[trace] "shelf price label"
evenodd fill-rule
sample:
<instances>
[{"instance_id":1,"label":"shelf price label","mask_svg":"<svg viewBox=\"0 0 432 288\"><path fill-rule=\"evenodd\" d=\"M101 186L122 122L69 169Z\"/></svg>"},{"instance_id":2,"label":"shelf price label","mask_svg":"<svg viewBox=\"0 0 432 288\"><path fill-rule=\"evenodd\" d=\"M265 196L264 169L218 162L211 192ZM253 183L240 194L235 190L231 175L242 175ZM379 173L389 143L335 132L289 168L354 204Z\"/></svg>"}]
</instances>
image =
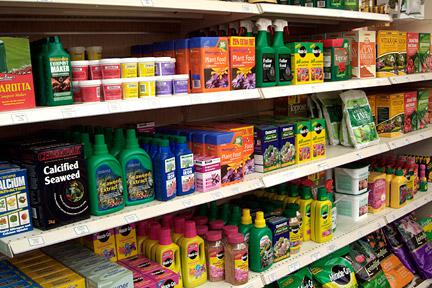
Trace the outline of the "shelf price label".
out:
<instances>
[{"instance_id":1,"label":"shelf price label","mask_svg":"<svg viewBox=\"0 0 432 288\"><path fill-rule=\"evenodd\" d=\"M297 261L289 265L288 266L289 273L292 273L300 269L300 266L301 268L299 261L298 263Z\"/></svg>"},{"instance_id":2,"label":"shelf price label","mask_svg":"<svg viewBox=\"0 0 432 288\"><path fill-rule=\"evenodd\" d=\"M132 214L124 216L124 219L127 224L138 222L138 218L136 214Z\"/></svg>"},{"instance_id":3,"label":"shelf price label","mask_svg":"<svg viewBox=\"0 0 432 288\"><path fill-rule=\"evenodd\" d=\"M318 252L312 253L310 256L310 257L313 262L321 258L321 254L318 250Z\"/></svg>"},{"instance_id":4,"label":"shelf price label","mask_svg":"<svg viewBox=\"0 0 432 288\"><path fill-rule=\"evenodd\" d=\"M154 6L153 1L154 0L141 0L142 6L145 7L150 7Z\"/></svg>"},{"instance_id":5,"label":"shelf price label","mask_svg":"<svg viewBox=\"0 0 432 288\"><path fill-rule=\"evenodd\" d=\"M36 236L28 238L28 242L30 247L39 246L44 245L45 243L44 238L41 236Z\"/></svg>"},{"instance_id":6,"label":"shelf price label","mask_svg":"<svg viewBox=\"0 0 432 288\"><path fill-rule=\"evenodd\" d=\"M183 200L182 203L184 208L188 208L194 206L194 201L191 199L185 199L187 200Z\"/></svg>"},{"instance_id":7,"label":"shelf price label","mask_svg":"<svg viewBox=\"0 0 432 288\"><path fill-rule=\"evenodd\" d=\"M329 252L331 252L335 251L336 247L336 245L334 244L332 244L327 247L327 248Z\"/></svg>"},{"instance_id":8,"label":"shelf price label","mask_svg":"<svg viewBox=\"0 0 432 288\"><path fill-rule=\"evenodd\" d=\"M11 115L12 121L15 124L19 124L28 122L28 118L26 113L15 113Z\"/></svg>"},{"instance_id":9,"label":"shelf price label","mask_svg":"<svg viewBox=\"0 0 432 288\"><path fill-rule=\"evenodd\" d=\"M211 193L212 198L215 200L217 200L223 198L224 196L222 192L218 190L219 191L215 191Z\"/></svg>"},{"instance_id":10,"label":"shelf price label","mask_svg":"<svg viewBox=\"0 0 432 288\"><path fill-rule=\"evenodd\" d=\"M269 274L267 278L268 278L268 284L269 284L276 281L277 280L278 280L277 272L273 272Z\"/></svg>"},{"instance_id":11,"label":"shelf price label","mask_svg":"<svg viewBox=\"0 0 432 288\"><path fill-rule=\"evenodd\" d=\"M88 225L79 225L81 226L74 227L74 231L77 236L80 236L89 234L89 230L87 226Z\"/></svg>"}]
</instances>

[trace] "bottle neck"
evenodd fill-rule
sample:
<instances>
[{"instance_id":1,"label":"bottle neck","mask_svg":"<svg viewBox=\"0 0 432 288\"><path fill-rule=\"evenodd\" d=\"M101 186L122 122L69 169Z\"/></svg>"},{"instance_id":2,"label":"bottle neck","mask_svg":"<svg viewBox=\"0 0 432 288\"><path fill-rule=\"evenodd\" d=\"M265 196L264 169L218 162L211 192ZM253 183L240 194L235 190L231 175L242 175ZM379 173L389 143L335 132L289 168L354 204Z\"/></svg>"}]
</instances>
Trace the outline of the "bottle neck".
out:
<instances>
[{"instance_id":1,"label":"bottle neck","mask_svg":"<svg viewBox=\"0 0 432 288\"><path fill-rule=\"evenodd\" d=\"M257 36L257 40L256 46L268 46L268 32L263 30L259 30Z\"/></svg>"},{"instance_id":2,"label":"bottle neck","mask_svg":"<svg viewBox=\"0 0 432 288\"><path fill-rule=\"evenodd\" d=\"M275 31L273 42L273 46L284 46L283 31Z\"/></svg>"}]
</instances>

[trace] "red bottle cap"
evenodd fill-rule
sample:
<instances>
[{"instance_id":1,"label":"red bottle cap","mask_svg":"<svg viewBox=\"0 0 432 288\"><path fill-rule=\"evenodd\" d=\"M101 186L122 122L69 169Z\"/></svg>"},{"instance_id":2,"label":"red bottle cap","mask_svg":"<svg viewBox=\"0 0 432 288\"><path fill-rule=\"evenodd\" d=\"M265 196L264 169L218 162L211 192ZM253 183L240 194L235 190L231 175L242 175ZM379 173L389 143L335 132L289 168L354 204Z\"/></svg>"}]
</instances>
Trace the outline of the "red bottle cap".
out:
<instances>
[{"instance_id":1,"label":"red bottle cap","mask_svg":"<svg viewBox=\"0 0 432 288\"><path fill-rule=\"evenodd\" d=\"M222 220L214 220L210 222L209 225L212 231L213 230L221 230L224 226L224 221Z\"/></svg>"},{"instance_id":2,"label":"red bottle cap","mask_svg":"<svg viewBox=\"0 0 432 288\"><path fill-rule=\"evenodd\" d=\"M192 238L196 236L197 236L196 225L194 221L191 221L189 220L185 222L184 237L187 238Z\"/></svg>"},{"instance_id":3,"label":"red bottle cap","mask_svg":"<svg viewBox=\"0 0 432 288\"><path fill-rule=\"evenodd\" d=\"M185 218L181 217L179 217L174 219L174 233L179 234L183 234L184 232Z\"/></svg>"},{"instance_id":4,"label":"red bottle cap","mask_svg":"<svg viewBox=\"0 0 432 288\"><path fill-rule=\"evenodd\" d=\"M171 233L171 229L167 227L165 227L160 230L159 240L159 244L162 245L168 245L172 243Z\"/></svg>"},{"instance_id":5,"label":"red bottle cap","mask_svg":"<svg viewBox=\"0 0 432 288\"><path fill-rule=\"evenodd\" d=\"M206 236L205 235L208 231L208 226L204 225L197 225L196 230L197 228L197 234L202 237Z\"/></svg>"},{"instance_id":6,"label":"red bottle cap","mask_svg":"<svg viewBox=\"0 0 432 288\"><path fill-rule=\"evenodd\" d=\"M198 226L201 225L207 225L208 221L208 217L206 216L198 216L194 218L194 220Z\"/></svg>"},{"instance_id":7,"label":"red bottle cap","mask_svg":"<svg viewBox=\"0 0 432 288\"><path fill-rule=\"evenodd\" d=\"M151 221L145 220L147 221L141 221L137 223L137 236L144 236L148 235L149 231L149 224L151 224Z\"/></svg>"},{"instance_id":8,"label":"red bottle cap","mask_svg":"<svg viewBox=\"0 0 432 288\"><path fill-rule=\"evenodd\" d=\"M153 240L157 240L159 239L159 235L161 227L161 225L159 223L155 222L151 224L150 229L150 239Z\"/></svg>"},{"instance_id":9,"label":"red bottle cap","mask_svg":"<svg viewBox=\"0 0 432 288\"><path fill-rule=\"evenodd\" d=\"M232 234L237 233L238 233L238 227L234 225L227 225L222 228L223 232L223 234L226 238L227 237Z\"/></svg>"},{"instance_id":10,"label":"red bottle cap","mask_svg":"<svg viewBox=\"0 0 432 288\"><path fill-rule=\"evenodd\" d=\"M228 241L231 244L239 244L244 242L244 236L240 233L235 233L230 235L229 234Z\"/></svg>"},{"instance_id":11,"label":"red bottle cap","mask_svg":"<svg viewBox=\"0 0 432 288\"><path fill-rule=\"evenodd\" d=\"M173 224L173 220L174 218L172 214L165 214L167 215L163 215L162 218L161 223L162 221L162 227L165 227L172 228Z\"/></svg>"},{"instance_id":12,"label":"red bottle cap","mask_svg":"<svg viewBox=\"0 0 432 288\"><path fill-rule=\"evenodd\" d=\"M208 231L206 235L206 240L209 241L220 241L222 239L222 235L221 231Z\"/></svg>"}]
</instances>

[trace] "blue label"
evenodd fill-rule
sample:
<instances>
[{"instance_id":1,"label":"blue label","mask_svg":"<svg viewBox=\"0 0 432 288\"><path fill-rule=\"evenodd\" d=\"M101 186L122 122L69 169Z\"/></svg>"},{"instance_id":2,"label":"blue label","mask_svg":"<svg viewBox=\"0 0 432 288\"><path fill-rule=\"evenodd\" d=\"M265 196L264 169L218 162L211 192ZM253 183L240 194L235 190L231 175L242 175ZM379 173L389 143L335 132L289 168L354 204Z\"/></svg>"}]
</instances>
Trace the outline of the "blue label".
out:
<instances>
[{"instance_id":1,"label":"blue label","mask_svg":"<svg viewBox=\"0 0 432 288\"><path fill-rule=\"evenodd\" d=\"M108 165L103 164L96 169L96 181L98 197L98 204L99 210L106 210L111 209L123 204L124 199L123 196L123 191L122 180L121 176L116 174Z\"/></svg>"},{"instance_id":2,"label":"blue label","mask_svg":"<svg viewBox=\"0 0 432 288\"><path fill-rule=\"evenodd\" d=\"M145 168L142 164L138 159L131 159L126 164L126 178L127 184L128 198L130 201L141 200L151 198L154 196L153 176L151 171Z\"/></svg>"}]
</instances>

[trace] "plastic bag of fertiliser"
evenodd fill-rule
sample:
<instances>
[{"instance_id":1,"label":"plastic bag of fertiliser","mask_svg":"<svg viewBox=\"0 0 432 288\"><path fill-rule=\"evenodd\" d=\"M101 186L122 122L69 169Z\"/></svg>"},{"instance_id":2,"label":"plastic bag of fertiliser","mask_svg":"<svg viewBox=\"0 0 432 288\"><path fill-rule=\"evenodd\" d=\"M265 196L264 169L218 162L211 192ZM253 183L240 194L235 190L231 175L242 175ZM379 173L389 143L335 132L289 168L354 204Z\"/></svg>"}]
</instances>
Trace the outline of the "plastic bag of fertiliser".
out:
<instances>
[{"instance_id":1,"label":"plastic bag of fertiliser","mask_svg":"<svg viewBox=\"0 0 432 288\"><path fill-rule=\"evenodd\" d=\"M333 93L327 92L329 93L321 93L316 95L321 105L322 113L324 117L328 131L328 137L330 145L339 145L339 136L340 126L342 118L342 103L337 93Z\"/></svg>"},{"instance_id":2,"label":"plastic bag of fertiliser","mask_svg":"<svg viewBox=\"0 0 432 288\"><path fill-rule=\"evenodd\" d=\"M314 282L312 276L312 274L307 267L305 267L298 271L283 278L278 280L277 282L278 286L276 287L281 288L313 288L317 287Z\"/></svg>"},{"instance_id":3,"label":"plastic bag of fertiliser","mask_svg":"<svg viewBox=\"0 0 432 288\"><path fill-rule=\"evenodd\" d=\"M344 146L351 147L353 146L352 142L349 135L346 121L346 117L345 114L344 114L341 121L340 130L339 137L340 135L340 144Z\"/></svg>"},{"instance_id":4,"label":"plastic bag of fertiliser","mask_svg":"<svg viewBox=\"0 0 432 288\"><path fill-rule=\"evenodd\" d=\"M343 257L348 251L348 247L345 247L325 257L314 262L310 266L310 270L313 276L314 281L316 282L318 287L329 288L357 288L358 286L356 277L354 271L353 267L349 260Z\"/></svg>"},{"instance_id":5,"label":"plastic bag of fertiliser","mask_svg":"<svg viewBox=\"0 0 432 288\"><path fill-rule=\"evenodd\" d=\"M379 259L370 246L364 240L359 240L349 245L349 253L347 257L351 262L355 272L355 274L359 283L360 287L369 288L390 288L390 285L381 268Z\"/></svg>"},{"instance_id":6,"label":"plastic bag of fertiliser","mask_svg":"<svg viewBox=\"0 0 432 288\"><path fill-rule=\"evenodd\" d=\"M387 241L387 243L390 249L408 269L411 273L415 274L417 273L414 262L407 248L405 247L397 230L393 223L391 223L382 228Z\"/></svg>"},{"instance_id":7,"label":"plastic bag of fertiliser","mask_svg":"<svg viewBox=\"0 0 432 288\"><path fill-rule=\"evenodd\" d=\"M381 229L370 234L364 238L372 249L378 257L382 269L389 283L392 288L402 288L409 284L413 280L414 276L402 263L394 254L390 252L389 248L387 245L384 234Z\"/></svg>"},{"instance_id":8,"label":"plastic bag of fertiliser","mask_svg":"<svg viewBox=\"0 0 432 288\"><path fill-rule=\"evenodd\" d=\"M408 215L403 218L396 221L395 224L396 228L401 236L402 240L408 249L415 263L419 273L419 275L426 279L432 278L432 242L429 242L425 233L422 228L414 219L412 215Z\"/></svg>"},{"instance_id":9,"label":"plastic bag of fertiliser","mask_svg":"<svg viewBox=\"0 0 432 288\"><path fill-rule=\"evenodd\" d=\"M343 112L345 116L348 132L355 148L362 148L379 143L379 139L368 100L364 91L358 90L350 90L340 94L343 104Z\"/></svg>"}]
</instances>

